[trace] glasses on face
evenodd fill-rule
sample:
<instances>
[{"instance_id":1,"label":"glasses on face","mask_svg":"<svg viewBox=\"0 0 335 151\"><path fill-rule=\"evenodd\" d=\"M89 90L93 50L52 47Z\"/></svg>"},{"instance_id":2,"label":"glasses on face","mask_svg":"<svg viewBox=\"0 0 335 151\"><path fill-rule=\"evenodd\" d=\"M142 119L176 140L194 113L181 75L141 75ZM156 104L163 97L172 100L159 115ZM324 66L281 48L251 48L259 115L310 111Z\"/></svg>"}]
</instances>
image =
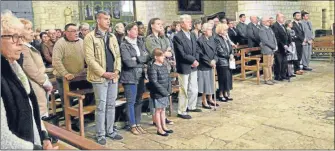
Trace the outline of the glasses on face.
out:
<instances>
[{"instance_id":1,"label":"glasses on face","mask_svg":"<svg viewBox=\"0 0 335 151\"><path fill-rule=\"evenodd\" d=\"M23 42L23 39L26 37L22 36L18 35L19 34L15 34L13 35L1 35L1 38L12 38L13 43L18 43L19 41L20 38Z\"/></svg>"},{"instance_id":2,"label":"glasses on face","mask_svg":"<svg viewBox=\"0 0 335 151\"><path fill-rule=\"evenodd\" d=\"M73 30L69 31L66 32L75 33L80 32L77 30Z\"/></svg>"}]
</instances>

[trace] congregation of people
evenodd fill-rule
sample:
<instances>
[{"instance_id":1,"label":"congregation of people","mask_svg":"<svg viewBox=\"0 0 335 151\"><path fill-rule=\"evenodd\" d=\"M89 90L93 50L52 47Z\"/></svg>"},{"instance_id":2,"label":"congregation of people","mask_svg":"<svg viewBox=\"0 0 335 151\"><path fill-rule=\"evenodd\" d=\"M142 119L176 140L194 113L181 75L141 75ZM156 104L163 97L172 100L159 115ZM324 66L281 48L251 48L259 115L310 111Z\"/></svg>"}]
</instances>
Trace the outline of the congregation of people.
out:
<instances>
[{"instance_id":1,"label":"congregation of people","mask_svg":"<svg viewBox=\"0 0 335 151\"><path fill-rule=\"evenodd\" d=\"M172 85L179 85L177 115L180 119L192 119L190 112L200 112L218 107L223 104L217 103L232 101L231 91L233 90L233 74L236 50L239 46L254 47L260 47L263 65L264 84L271 85L303 74L307 71L311 71L310 64L314 36L312 25L309 20L307 11L293 12L293 20L286 20L282 13L277 13L276 20L266 17L250 16L250 23L246 24L246 14L239 14L239 22L226 18L215 17L206 21L192 20L191 15L182 15L169 26L165 26L164 18L152 18L146 27L141 21L111 25L110 14L104 11L99 11L96 15L96 23L93 31L88 23L82 23L79 27L74 23L65 24L64 29L33 30L32 22L23 18L17 18L9 11L4 11L1 16L1 147L9 149L58 149L51 144L51 140L43 124L43 120L48 117L50 93L53 89L58 89L64 112L64 97L63 78L69 81L74 79L79 75L86 74L88 83L92 85L94 94L92 103L96 105L94 116L96 142L105 146L107 137L113 140L122 140L123 138L114 127L119 84L123 86L126 100L126 119L130 132L135 135L139 135L148 133L141 124L142 102L142 96L145 91L150 91L150 98L149 103L153 123L157 128L157 135L164 136L172 135L174 131L167 126L174 123L166 117L166 111L172 98ZM53 68L53 74L56 78L56 88L54 88L46 71ZM197 105L199 95L201 99L201 106ZM170 73L178 73L177 77L172 77ZM75 105L74 100L70 99L70 104Z\"/></svg>"}]
</instances>

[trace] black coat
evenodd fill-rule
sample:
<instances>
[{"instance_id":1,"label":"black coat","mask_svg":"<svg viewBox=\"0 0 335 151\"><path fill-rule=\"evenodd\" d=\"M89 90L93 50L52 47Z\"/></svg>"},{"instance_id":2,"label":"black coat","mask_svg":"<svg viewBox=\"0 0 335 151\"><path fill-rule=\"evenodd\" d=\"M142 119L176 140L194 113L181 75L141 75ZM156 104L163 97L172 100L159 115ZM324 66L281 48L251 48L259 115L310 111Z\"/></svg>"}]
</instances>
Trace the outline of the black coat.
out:
<instances>
[{"instance_id":1,"label":"black coat","mask_svg":"<svg viewBox=\"0 0 335 151\"><path fill-rule=\"evenodd\" d=\"M41 141L48 137L46 132L41 130L41 121L37 99L31 86L30 85L31 91L28 95L23 85L12 69L8 61L1 55L1 70L5 72L1 72L1 95L4 105L6 112L7 121L9 129L13 134L22 139L29 142L34 143L34 135L33 122L33 118L35 119L35 123L40 135ZM34 145L34 149L42 149L41 146ZM32 108L29 102L31 102Z\"/></svg>"},{"instance_id":2,"label":"black coat","mask_svg":"<svg viewBox=\"0 0 335 151\"><path fill-rule=\"evenodd\" d=\"M293 20L293 25L292 30L294 30L295 34L295 35L298 37L294 39L294 42L298 44L302 44L304 40L305 37L304 32L302 28L303 28L301 23L298 23L301 25L299 25L294 21Z\"/></svg>"},{"instance_id":3,"label":"black coat","mask_svg":"<svg viewBox=\"0 0 335 151\"><path fill-rule=\"evenodd\" d=\"M239 42L237 29L235 28L231 29L230 27L228 30L228 32L229 38L236 44Z\"/></svg>"},{"instance_id":4,"label":"black coat","mask_svg":"<svg viewBox=\"0 0 335 151\"><path fill-rule=\"evenodd\" d=\"M167 66L163 65L160 66L156 64L153 61L153 63L149 65L148 72L149 81L149 85L148 87L150 91L150 95L152 99L158 99L164 97L168 97L171 92L171 83L169 73Z\"/></svg>"},{"instance_id":5,"label":"black coat","mask_svg":"<svg viewBox=\"0 0 335 151\"><path fill-rule=\"evenodd\" d=\"M230 40L225 40L220 36L219 35L215 37L216 48L216 52L218 59L217 64L215 65L220 66L224 66L228 67L229 65L229 59L231 54L233 54L233 50L231 45L229 41ZM228 45L228 47L226 46ZM227 42L227 45L226 44Z\"/></svg>"},{"instance_id":6,"label":"black coat","mask_svg":"<svg viewBox=\"0 0 335 151\"><path fill-rule=\"evenodd\" d=\"M143 40L139 39L137 39L137 44L140 50L140 56L137 56L137 54L135 48L126 40L122 41L120 48L121 57L122 61L122 69L120 79L120 83L133 84L138 84L139 80L143 75L144 77L144 67L146 63L150 60L150 56L145 47ZM131 59L135 56L136 60Z\"/></svg>"},{"instance_id":7,"label":"black coat","mask_svg":"<svg viewBox=\"0 0 335 151\"><path fill-rule=\"evenodd\" d=\"M174 36L173 41L174 48L176 56L176 63L177 73L182 74L189 74L193 71L197 71L197 68L195 67L191 67L195 60L199 60L199 55L197 51L198 50L196 41L196 37L191 31L191 40L189 40L183 31L180 31Z\"/></svg>"},{"instance_id":8,"label":"black coat","mask_svg":"<svg viewBox=\"0 0 335 151\"><path fill-rule=\"evenodd\" d=\"M247 31L248 43L248 47L250 48L255 47L259 47L260 41L259 32L259 28L257 28L251 21L247 26Z\"/></svg>"},{"instance_id":9,"label":"black coat","mask_svg":"<svg viewBox=\"0 0 335 151\"><path fill-rule=\"evenodd\" d=\"M207 71L211 69L211 61L213 60L217 61L216 50L216 44L214 40L214 37L209 37L208 41L204 35L202 35L202 36L198 38L197 42L199 50L199 63L198 70L205 71Z\"/></svg>"},{"instance_id":10,"label":"black coat","mask_svg":"<svg viewBox=\"0 0 335 151\"><path fill-rule=\"evenodd\" d=\"M277 22L272 25L272 29L275 35L277 41L278 47L278 52L284 54L286 54L286 51L284 47L285 45L288 46L291 42L291 37L287 31L287 30L284 26L284 30L278 22Z\"/></svg>"}]
</instances>

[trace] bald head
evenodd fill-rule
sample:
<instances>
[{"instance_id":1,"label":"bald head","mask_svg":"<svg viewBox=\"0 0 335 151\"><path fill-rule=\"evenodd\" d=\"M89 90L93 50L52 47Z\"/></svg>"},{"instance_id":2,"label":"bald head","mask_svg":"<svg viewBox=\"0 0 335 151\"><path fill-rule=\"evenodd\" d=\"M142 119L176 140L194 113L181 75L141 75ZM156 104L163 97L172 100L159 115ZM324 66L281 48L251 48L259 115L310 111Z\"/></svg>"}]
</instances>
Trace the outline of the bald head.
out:
<instances>
[{"instance_id":1,"label":"bald head","mask_svg":"<svg viewBox=\"0 0 335 151\"><path fill-rule=\"evenodd\" d=\"M281 13L277 13L276 18L277 22L281 23L279 24L284 24L284 19L285 21L284 15Z\"/></svg>"},{"instance_id":2,"label":"bald head","mask_svg":"<svg viewBox=\"0 0 335 151\"><path fill-rule=\"evenodd\" d=\"M257 16L253 15L254 16L250 16L250 21L255 24L257 24L258 20L257 21Z\"/></svg>"},{"instance_id":3,"label":"bald head","mask_svg":"<svg viewBox=\"0 0 335 151\"><path fill-rule=\"evenodd\" d=\"M271 22L270 17L266 16L262 18L262 25L265 26L270 26L270 20Z\"/></svg>"}]
</instances>

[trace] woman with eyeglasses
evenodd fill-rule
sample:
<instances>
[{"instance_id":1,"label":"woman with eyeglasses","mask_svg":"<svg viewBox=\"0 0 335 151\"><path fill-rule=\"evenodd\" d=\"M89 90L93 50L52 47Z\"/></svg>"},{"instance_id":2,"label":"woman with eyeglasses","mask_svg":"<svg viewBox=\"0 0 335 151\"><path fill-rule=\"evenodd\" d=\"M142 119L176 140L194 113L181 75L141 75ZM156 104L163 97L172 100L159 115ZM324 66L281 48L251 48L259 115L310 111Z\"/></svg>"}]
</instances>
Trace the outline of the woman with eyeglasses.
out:
<instances>
[{"instance_id":1,"label":"woman with eyeglasses","mask_svg":"<svg viewBox=\"0 0 335 151\"><path fill-rule=\"evenodd\" d=\"M2 69L1 78L1 99L0 103L1 119L1 149L30 149L28 150L37 149L39 150L44 149L58 149L58 147L53 147L50 140L43 123L40 118L40 113L37 98L27 76L21 67L17 62L20 56L25 39L23 35L24 26L9 10L1 14L1 71Z\"/></svg>"},{"instance_id":2,"label":"woman with eyeglasses","mask_svg":"<svg viewBox=\"0 0 335 151\"><path fill-rule=\"evenodd\" d=\"M41 117L47 117L48 115L48 104L47 93L49 94L51 91L53 87L48 77L45 73L45 68L42 57L41 56L40 51L30 44L28 43L32 41L34 37L32 28L32 24L29 20L21 18L20 20L21 22L24 26L24 30L23 32L25 37L22 51L23 55L23 61L22 68L25 73L29 79L31 83L31 85L38 99L38 103L40 110Z\"/></svg>"}]
</instances>

